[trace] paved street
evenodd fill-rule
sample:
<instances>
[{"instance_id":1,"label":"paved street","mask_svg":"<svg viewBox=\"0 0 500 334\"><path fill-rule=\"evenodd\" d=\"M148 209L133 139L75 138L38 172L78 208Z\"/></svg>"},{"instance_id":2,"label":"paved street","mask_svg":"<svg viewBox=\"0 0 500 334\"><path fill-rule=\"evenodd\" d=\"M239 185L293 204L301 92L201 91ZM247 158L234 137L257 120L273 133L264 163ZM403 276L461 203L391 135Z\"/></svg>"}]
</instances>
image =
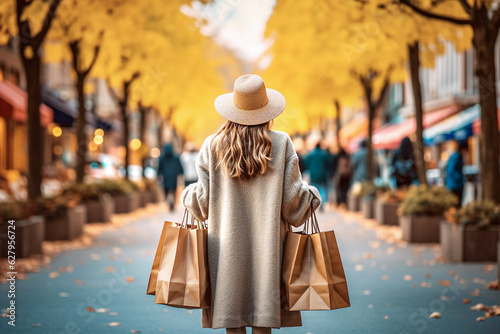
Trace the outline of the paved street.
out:
<instances>
[{"instance_id":1,"label":"paved street","mask_svg":"<svg viewBox=\"0 0 500 334\"><path fill-rule=\"evenodd\" d=\"M303 327L283 329L279 333L486 333L498 333L500 317L490 318L480 322L475 320L484 312L470 310L471 306L480 303L487 305L500 304L500 291L486 290L485 284L496 279L496 266L481 264L437 264L438 247L401 245L376 238L376 231L358 223L357 215L342 216L335 212L326 212L318 215L322 228L335 228L346 272L352 307L335 311L303 312ZM39 273L28 273L28 280L17 281L17 325L15 330L8 326L6 318L0 318L0 333L146 333L214 333L208 329L201 329L200 312L173 308L154 304L154 297L145 293L150 270L163 219L178 219L181 213L180 208L175 215L167 213L139 219L115 230L105 232L96 238L92 248L64 252L55 257L49 268L42 268ZM7 285L0 286L1 301L6 301ZM428 319L431 311L440 311L442 318ZM471 304L463 305L462 298L470 298ZM6 303L2 302L1 308L6 308ZM56 278L53 272L59 272Z\"/></svg>"}]
</instances>

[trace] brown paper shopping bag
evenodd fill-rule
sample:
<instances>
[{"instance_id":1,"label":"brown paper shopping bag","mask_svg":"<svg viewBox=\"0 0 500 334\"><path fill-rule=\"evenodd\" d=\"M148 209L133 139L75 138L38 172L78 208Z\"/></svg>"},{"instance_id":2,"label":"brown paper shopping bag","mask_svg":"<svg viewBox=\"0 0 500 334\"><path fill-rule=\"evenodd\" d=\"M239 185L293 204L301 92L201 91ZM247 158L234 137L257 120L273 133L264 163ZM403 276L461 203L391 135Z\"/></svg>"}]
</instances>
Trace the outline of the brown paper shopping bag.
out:
<instances>
[{"instance_id":1,"label":"brown paper shopping bag","mask_svg":"<svg viewBox=\"0 0 500 334\"><path fill-rule=\"evenodd\" d=\"M191 228L188 227L187 220L187 210L182 222L182 224L174 226L166 226L164 242L160 260L155 291L155 303L164 304L171 306L185 308L206 308L210 307L210 290L208 274L207 254L206 250L207 236L207 230L205 224L197 222L197 228L194 228L194 219L192 219Z\"/></svg>"},{"instance_id":2,"label":"brown paper shopping bag","mask_svg":"<svg viewBox=\"0 0 500 334\"><path fill-rule=\"evenodd\" d=\"M285 242L284 251L282 275L284 281L286 297L285 309L293 311L304 310L331 310L350 306L347 284L334 231L320 232L315 213L311 214L311 219L306 222L303 231L299 233L288 231ZM308 234L309 227L312 233Z\"/></svg>"},{"instance_id":3,"label":"brown paper shopping bag","mask_svg":"<svg viewBox=\"0 0 500 334\"><path fill-rule=\"evenodd\" d=\"M165 221L162 230L155 255L148 283L147 290L147 294L151 295L155 294L157 279L158 272L164 243L167 226L175 226L175 223L167 221Z\"/></svg>"}]
</instances>

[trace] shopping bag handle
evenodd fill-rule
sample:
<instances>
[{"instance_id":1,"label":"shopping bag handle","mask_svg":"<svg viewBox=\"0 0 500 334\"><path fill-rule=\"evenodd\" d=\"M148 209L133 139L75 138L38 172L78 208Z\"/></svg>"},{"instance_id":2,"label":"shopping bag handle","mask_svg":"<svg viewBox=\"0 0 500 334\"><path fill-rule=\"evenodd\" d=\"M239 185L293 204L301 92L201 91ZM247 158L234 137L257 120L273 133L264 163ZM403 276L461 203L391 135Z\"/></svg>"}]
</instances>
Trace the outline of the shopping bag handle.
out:
<instances>
[{"instance_id":1,"label":"shopping bag handle","mask_svg":"<svg viewBox=\"0 0 500 334\"><path fill-rule=\"evenodd\" d=\"M191 226L194 226L196 221L196 225L198 229L206 229L207 227L205 222L201 222L198 220L191 214L189 212L186 207L183 216L180 226L182 228L188 229L187 228L188 219L190 219L191 223Z\"/></svg>"},{"instance_id":2,"label":"shopping bag handle","mask_svg":"<svg viewBox=\"0 0 500 334\"><path fill-rule=\"evenodd\" d=\"M310 212L311 212L309 217L306 221L304 225L303 234L310 234L319 233L320 231L319 225L315 212L313 209L312 201L310 207ZM309 225L310 227L311 233L309 233Z\"/></svg>"}]
</instances>

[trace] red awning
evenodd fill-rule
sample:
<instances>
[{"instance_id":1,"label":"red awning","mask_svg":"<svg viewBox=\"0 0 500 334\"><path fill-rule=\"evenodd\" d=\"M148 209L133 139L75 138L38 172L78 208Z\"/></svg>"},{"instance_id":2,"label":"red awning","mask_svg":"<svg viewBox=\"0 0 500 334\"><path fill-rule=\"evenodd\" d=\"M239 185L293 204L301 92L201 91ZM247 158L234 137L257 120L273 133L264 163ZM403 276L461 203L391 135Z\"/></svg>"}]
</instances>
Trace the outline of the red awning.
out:
<instances>
[{"instance_id":1,"label":"red awning","mask_svg":"<svg viewBox=\"0 0 500 334\"><path fill-rule=\"evenodd\" d=\"M392 150L398 148L403 138L408 136L408 137L415 133L416 127L414 116L401 122L385 127L372 136L374 149L387 149ZM461 109L457 106L452 106L432 112L425 113L423 119L423 124L424 128L431 126L456 113Z\"/></svg>"},{"instance_id":2,"label":"red awning","mask_svg":"<svg viewBox=\"0 0 500 334\"><path fill-rule=\"evenodd\" d=\"M473 131L474 135L477 135L481 133L481 119L479 118L475 120L472 126L473 127ZM500 107L498 110L498 126L500 132Z\"/></svg>"},{"instance_id":3,"label":"red awning","mask_svg":"<svg viewBox=\"0 0 500 334\"><path fill-rule=\"evenodd\" d=\"M0 83L0 117L9 118L15 121L25 123L27 120L27 93L23 90L10 82L3 80ZM53 110L44 104L41 104L40 109L40 125L45 127L53 121Z\"/></svg>"}]
</instances>

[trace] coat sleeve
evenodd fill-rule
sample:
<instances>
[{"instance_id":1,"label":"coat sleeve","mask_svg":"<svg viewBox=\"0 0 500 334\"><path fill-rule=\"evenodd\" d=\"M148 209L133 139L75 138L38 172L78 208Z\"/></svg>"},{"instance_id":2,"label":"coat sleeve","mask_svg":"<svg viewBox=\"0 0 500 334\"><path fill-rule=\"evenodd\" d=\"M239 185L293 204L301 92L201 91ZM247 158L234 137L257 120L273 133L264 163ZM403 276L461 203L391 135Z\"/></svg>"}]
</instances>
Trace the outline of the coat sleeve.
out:
<instances>
[{"instance_id":1,"label":"coat sleeve","mask_svg":"<svg viewBox=\"0 0 500 334\"><path fill-rule=\"evenodd\" d=\"M200 221L204 221L208 219L209 197L210 178L209 171L209 141L207 137L201 148L196 160L196 168L198 175L198 181L185 188L181 195L181 203L194 217Z\"/></svg>"},{"instance_id":2,"label":"coat sleeve","mask_svg":"<svg viewBox=\"0 0 500 334\"><path fill-rule=\"evenodd\" d=\"M294 149L290 137L287 147L287 158L285 166L284 184L283 188L282 207L282 217L285 222L296 227L301 225L310 217L311 211L311 202L313 211L314 211L321 205L321 199L319 191L314 186L309 186L306 182L302 180L302 176L299 169L299 160L297 154Z\"/></svg>"}]
</instances>

